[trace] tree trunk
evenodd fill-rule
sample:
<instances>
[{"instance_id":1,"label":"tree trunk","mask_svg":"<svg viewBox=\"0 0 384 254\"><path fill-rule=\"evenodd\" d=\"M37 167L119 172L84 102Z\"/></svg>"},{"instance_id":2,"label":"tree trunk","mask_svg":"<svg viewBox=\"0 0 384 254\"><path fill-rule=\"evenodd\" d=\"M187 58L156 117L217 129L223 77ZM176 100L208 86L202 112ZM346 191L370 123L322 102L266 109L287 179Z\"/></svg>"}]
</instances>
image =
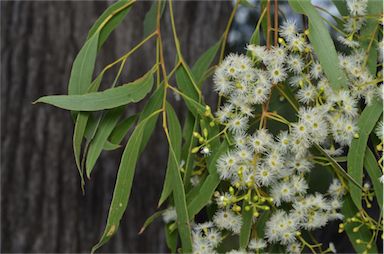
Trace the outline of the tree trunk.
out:
<instances>
[{"instance_id":1,"label":"tree trunk","mask_svg":"<svg viewBox=\"0 0 384 254\"><path fill-rule=\"evenodd\" d=\"M31 105L33 101L42 95L55 94L66 94L72 61L84 42L89 28L95 20L110 3L103 1L88 2L84 1L1 1L1 52L2 56L1 75L1 121L2 125L1 140L1 221L1 252L88 252L99 239L105 225L122 149L114 152L104 153L98 161L91 180L87 181L86 194L82 195L72 149L73 122L68 112L45 105ZM166 162L167 147L162 131L158 128L137 166L133 189L127 209L118 232L108 244L102 248L103 252L166 252L162 222L155 222L141 237L137 234L145 219L155 211L161 190ZM229 15L230 7L229 2L211 1L194 2L175 2L174 7L178 31L186 60L192 64L199 55L220 38ZM129 50L143 38L142 31L143 18L151 3L143 1L135 4L127 18L109 39L98 58L97 73L101 68ZM154 40L130 59L121 78L124 82L136 79L152 66L155 58ZM163 35L166 40L166 60L170 71L174 60L173 41L170 31L169 17L166 11L164 17ZM112 83L114 75L107 75L103 82L107 85Z\"/></svg>"}]
</instances>

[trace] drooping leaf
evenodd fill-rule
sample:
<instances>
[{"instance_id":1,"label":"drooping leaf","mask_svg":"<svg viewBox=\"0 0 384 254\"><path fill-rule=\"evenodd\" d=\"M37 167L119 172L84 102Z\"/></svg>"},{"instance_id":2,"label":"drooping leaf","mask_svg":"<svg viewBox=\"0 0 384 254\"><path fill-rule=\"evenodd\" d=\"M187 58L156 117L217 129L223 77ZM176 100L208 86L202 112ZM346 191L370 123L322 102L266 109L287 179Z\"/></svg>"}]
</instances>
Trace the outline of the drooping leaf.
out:
<instances>
[{"instance_id":1,"label":"drooping leaf","mask_svg":"<svg viewBox=\"0 0 384 254\"><path fill-rule=\"evenodd\" d=\"M217 150L211 155L212 159L210 164L208 165L209 173L210 173L202 185L198 194L188 205L188 212L191 219L208 203L212 196L215 190L220 182L219 176L216 170L216 161L223 153L227 151L228 147L227 142L223 142Z\"/></svg>"},{"instance_id":2,"label":"drooping leaf","mask_svg":"<svg viewBox=\"0 0 384 254\"><path fill-rule=\"evenodd\" d=\"M375 76L376 75L377 59L377 39L378 33L377 33L379 26L380 15L382 15L382 8L383 6L382 1L376 0L369 0L367 4L367 15L372 17L376 16L376 18L369 18L365 24L361 31L360 40L359 40L362 47L368 51L367 62L367 67L371 74Z\"/></svg>"},{"instance_id":3,"label":"drooping leaf","mask_svg":"<svg viewBox=\"0 0 384 254\"><path fill-rule=\"evenodd\" d=\"M125 119L116 125L109 137L109 141L114 144L120 144L125 136L126 136L128 132L131 127L135 122L137 118L136 114L131 116Z\"/></svg>"},{"instance_id":4,"label":"drooping leaf","mask_svg":"<svg viewBox=\"0 0 384 254\"><path fill-rule=\"evenodd\" d=\"M221 44L221 40L220 40L212 46L205 52L200 56L193 66L191 70L191 72L196 83L199 87L201 87L204 76L205 73L213 61L216 55Z\"/></svg>"},{"instance_id":5,"label":"drooping leaf","mask_svg":"<svg viewBox=\"0 0 384 254\"><path fill-rule=\"evenodd\" d=\"M158 211L153 214L149 217L147 218L139 232L139 234L142 234L148 226L152 224L157 218L161 217L165 210L161 210L159 211Z\"/></svg>"},{"instance_id":6,"label":"drooping leaf","mask_svg":"<svg viewBox=\"0 0 384 254\"><path fill-rule=\"evenodd\" d=\"M112 31L121 23L127 14L130 10L134 1L130 0L120 0L107 8L90 29L87 39L91 38L94 34L98 33L100 34L98 42L98 49L100 49L107 39Z\"/></svg>"},{"instance_id":7,"label":"drooping leaf","mask_svg":"<svg viewBox=\"0 0 384 254\"><path fill-rule=\"evenodd\" d=\"M346 1L342 0L332 0L332 1L338 10L341 15L344 16L348 16L349 14L346 4Z\"/></svg>"},{"instance_id":8,"label":"drooping leaf","mask_svg":"<svg viewBox=\"0 0 384 254\"><path fill-rule=\"evenodd\" d=\"M178 231L176 230L171 231L169 228L169 225L165 225L164 228L166 241L167 245L171 252L172 253L176 253L177 245L178 235Z\"/></svg>"},{"instance_id":9,"label":"drooping leaf","mask_svg":"<svg viewBox=\"0 0 384 254\"><path fill-rule=\"evenodd\" d=\"M53 105L64 109L78 111L96 111L115 108L133 102L139 101L145 97L148 92L152 89L153 83L153 76L151 71L141 78L133 82L118 87L112 88L99 92L95 92L79 95L65 95L45 96L38 99L35 103L41 102Z\"/></svg>"},{"instance_id":10,"label":"drooping leaf","mask_svg":"<svg viewBox=\"0 0 384 254\"><path fill-rule=\"evenodd\" d=\"M97 160L101 153L109 136L113 130L122 114L124 107L118 107L107 112L103 117L97 129L95 136L90 143L89 148L87 153L86 164L86 173L88 178L90 178L91 173Z\"/></svg>"},{"instance_id":11,"label":"drooping leaf","mask_svg":"<svg viewBox=\"0 0 384 254\"><path fill-rule=\"evenodd\" d=\"M151 7L147 13L146 13L143 24L144 24L144 31L143 33L145 38L156 30L157 21L157 17L159 5L160 3L160 16L162 16L164 9L166 1L161 0L157 0L152 3Z\"/></svg>"},{"instance_id":12,"label":"drooping leaf","mask_svg":"<svg viewBox=\"0 0 384 254\"><path fill-rule=\"evenodd\" d=\"M81 184L82 190L84 187L84 181L83 170L80 163L81 147L82 142L86 128L87 123L89 115L85 112L80 112L77 116L74 129L73 140L73 148L75 159L76 165L78 169L81 180Z\"/></svg>"},{"instance_id":13,"label":"drooping leaf","mask_svg":"<svg viewBox=\"0 0 384 254\"><path fill-rule=\"evenodd\" d=\"M110 207L106 226L103 234L100 240L92 249L92 253L93 253L110 239L116 232L119 226L122 217L126 209L128 202L131 190L135 169L142 143L143 132L145 131L145 125L148 120L156 116L159 112L154 112L138 124L131 136L124 150L118 171L116 182Z\"/></svg>"},{"instance_id":14,"label":"drooping leaf","mask_svg":"<svg viewBox=\"0 0 384 254\"><path fill-rule=\"evenodd\" d=\"M173 181L172 171L179 171L180 164L175 163L175 156L178 162L180 161L181 149L182 134L177 123L173 123L174 127L173 128L174 130L169 129L172 144L173 146L174 154L169 151L166 173L162 191L158 205L159 207L167 199L172 192L173 188ZM167 105L167 115L170 115L168 120L177 121L177 117L175 115L172 108L168 108L169 103ZM171 152L171 147L168 148ZM171 146L171 144L168 145Z\"/></svg>"},{"instance_id":15,"label":"drooping leaf","mask_svg":"<svg viewBox=\"0 0 384 254\"><path fill-rule=\"evenodd\" d=\"M192 113L188 112L187 116L185 119L184 125L183 132L184 143L182 149L182 158L184 158L185 162L184 168L185 172L184 175L184 179L183 179L186 190L189 190L190 186L190 180L192 172L193 166L193 162L194 154L191 153L192 148L196 145L197 141L193 136L193 132L198 131L198 122L199 116L194 117Z\"/></svg>"},{"instance_id":16,"label":"drooping leaf","mask_svg":"<svg viewBox=\"0 0 384 254\"><path fill-rule=\"evenodd\" d=\"M248 245L250 238L252 226L253 211L251 209L248 211L245 210L246 202L243 202L242 213L242 224L239 238L240 248L241 249L246 249L246 248Z\"/></svg>"},{"instance_id":17,"label":"drooping leaf","mask_svg":"<svg viewBox=\"0 0 384 254\"><path fill-rule=\"evenodd\" d=\"M74 61L72 66L70 78L68 86L68 95L75 95L84 94L90 86L92 79L97 52L98 38L99 40L99 33L94 33L86 42L76 57Z\"/></svg>"},{"instance_id":18,"label":"drooping leaf","mask_svg":"<svg viewBox=\"0 0 384 254\"><path fill-rule=\"evenodd\" d=\"M182 96L189 110L195 115L199 114L198 113L196 109L196 103L199 104L199 95L194 84L188 74L188 72L184 66L180 66L177 70L176 72L176 76L177 86L178 86L180 90L185 96Z\"/></svg>"},{"instance_id":19,"label":"drooping leaf","mask_svg":"<svg viewBox=\"0 0 384 254\"><path fill-rule=\"evenodd\" d=\"M355 223L351 222L353 223L346 223L345 226L345 230L352 245L358 254L359 253L363 253L366 249L365 244L357 244L355 240L359 239L364 242L368 242L371 240L372 234L371 232L365 225L361 226L357 232L353 232L353 228L362 224L358 223ZM350 196L351 195L347 195L344 200L342 209L341 211L343 215L344 215L346 219L349 218L354 217L358 211L353 201ZM372 244L372 248L366 251L369 253L378 253L376 245L374 241Z\"/></svg>"},{"instance_id":20,"label":"drooping leaf","mask_svg":"<svg viewBox=\"0 0 384 254\"><path fill-rule=\"evenodd\" d=\"M372 104L366 107L361 114L358 121L358 126L359 130L358 132L359 138L353 139L348 152L347 161L348 173L355 181L361 185L363 180L363 172L364 156L366 149L369 136L376 124L383 111L381 101L375 100ZM349 184L351 197L356 206L360 209L362 208L361 200L362 196L362 190L350 182Z\"/></svg>"},{"instance_id":21,"label":"drooping leaf","mask_svg":"<svg viewBox=\"0 0 384 254\"><path fill-rule=\"evenodd\" d=\"M257 24L256 25L253 33L250 39L250 44L260 45L260 27L267 10L265 7L262 11ZM249 55L251 54L246 53Z\"/></svg>"},{"instance_id":22,"label":"drooping leaf","mask_svg":"<svg viewBox=\"0 0 384 254\"><path fill-rule=\"evenodd\" d=\"M166 107L167 111L167 118L169 133L169 151L171 155L172 160L171 161L174 165L170 167L172 182L173 197L177 215L177 224L182 246L182 250L184 253L188 253L192 252L192 238L186 201L184 185L179 171L181 143L182 133L179 121L171 105L168 103Z\"/></svg>"},{"instance_id":23,"label":"drooping leaf","mask_svg":"<svg viewBox=\"0 0 384 254\"><path fill-rule=\"evenodd\" d=\"M366 148L364 159L364 167L368 173L372 182L377 202L381 209L383 208L383 185L379 180L379 179L382 175L376 159L372 151L368 148Z\"/></svg>"},{"instance_id":24,"label":"drooping leaf","mask_svg":"<svg viewBox=\"0 0 384 254\"><path fill-rule=\"evenodd\" d=\"M309 33L308 37L312 45L326 76L330 82L331 87L335 90L347 88L347 79L345 74L340 67L338 58L336 50L330 34L321 17L315 8L311 3L310 0L289 0L289 4L295 11L303 14L307 16L309 21Z\"/></svg>"}]
</instances>

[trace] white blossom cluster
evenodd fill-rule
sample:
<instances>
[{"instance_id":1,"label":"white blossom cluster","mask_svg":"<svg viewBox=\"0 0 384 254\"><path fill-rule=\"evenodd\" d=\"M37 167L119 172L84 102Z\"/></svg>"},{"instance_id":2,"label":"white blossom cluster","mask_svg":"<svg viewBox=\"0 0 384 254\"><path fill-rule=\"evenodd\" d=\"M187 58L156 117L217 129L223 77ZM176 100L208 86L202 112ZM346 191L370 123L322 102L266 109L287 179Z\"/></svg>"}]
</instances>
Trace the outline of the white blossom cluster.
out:
<instances>
[{"instance_id":1,"label":"white blossom cluster","mask_svg":"<svg viewBox=\"0 0 384 254\"><path fill-rule=\"evenodd\" d=\"M315 144L323 147L332 157L344 154L344 148L349 146L353 138L358 138L358 128L356 122L359 115L358 103L363 100L367 105L382 94L377 79L366 69L366 53L350 38L338 38L342 42L352 48L351 54L339 54L339 63L348 80L348 89L333 90L304 33L299 32L294 21L287 21L281 27L279 45L268 49L264 46L248 45L247 49L250 56L230 54L217 69L214 78L214 88L224 100L224 104L215 114L221 124L225 125L233 139L233 147L217 160L217 172L223 181L230 183L232 190L224 193L216 192L215 199L218 209L211 222L194 225L193 241L194 253L215 253L215 249L227 233L239 234L242 226L241 205L247 205L254 215L253 223L257 222L258 213L266 212L272 213L265 226L265 235L252 238L245 250L234 250L230 253L251 253L261 251L271 244L277 243L284 246L289 253L301 253L304 247L301 236L301 231L311 231L323 227L331 220L342 219L343 215L338 212L342 205L342 197L346 190L336 177L325 194L310 192L306 176L314 166L313 156L309 151ZM275 136L261 126L257 131L251 131L251 121L255 119L262 104L269 101L273 87L279 84L290 85L300 105L297 115L299 120L294 123L287 123L287 128ZM366 1L348 0L348 6L351 16L345 24L344 28L347 33L357 32L364 23L364 16L366 12ZM376 131L382 137L382 121ZM377 55L382 58L382 48ZM329 248L333 253L334 249L333 243Z\"/></svg>"}]
</instances>

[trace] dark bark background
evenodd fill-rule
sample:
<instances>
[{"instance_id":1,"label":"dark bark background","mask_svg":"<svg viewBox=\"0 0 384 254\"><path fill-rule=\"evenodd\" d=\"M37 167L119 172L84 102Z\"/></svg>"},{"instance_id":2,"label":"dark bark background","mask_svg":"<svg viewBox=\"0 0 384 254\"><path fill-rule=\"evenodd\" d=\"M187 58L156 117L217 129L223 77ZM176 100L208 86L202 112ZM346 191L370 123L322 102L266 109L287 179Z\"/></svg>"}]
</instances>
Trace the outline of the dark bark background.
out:
<instances>
[{"instance_id":1,"label":"dark bark background","mask_svg":"<svg viewBox=\"0 0 384 254\"><path fill-rule=\"evenodd\" d=\"M1 252L89 252L92 245L97 242L104 228L120 157L122 149L104 154L98 161L91 180L87 183L85 197L81 192L72 150L73 123L68 112L45 105L31 105L32 101L43 95L66 93L72 61L84 42L88 30L96 19L111 2L103 1L1 1L1 10ZM101 251L106 252L166 252L162 222L154 223L141 237L137 234L145 219L155 211L161 190L166 161L167 147L162 133L158 127L137 167L129 205L117 234ZM229 2L209 1L193 2L174 2L177 27L186 61L193 63L201 53L218 40L223 31L231 9ZM137 3L121 26L112 35L99 56L96 73L104 66L130 49L143 38L142 31L144 16L151 3L142 1ZM121 81L129 81L138 77L151 67L155 59L154 40L132 57L124 70ZM169 21L166 17L163 29L168 69L172 67L174 56ZM111 83L114 76L110 75L103 80L106 85ZM135 111L132 105L129 110ZM183 107L177 110L182 113Z\"/></svg>"}]
</instances>

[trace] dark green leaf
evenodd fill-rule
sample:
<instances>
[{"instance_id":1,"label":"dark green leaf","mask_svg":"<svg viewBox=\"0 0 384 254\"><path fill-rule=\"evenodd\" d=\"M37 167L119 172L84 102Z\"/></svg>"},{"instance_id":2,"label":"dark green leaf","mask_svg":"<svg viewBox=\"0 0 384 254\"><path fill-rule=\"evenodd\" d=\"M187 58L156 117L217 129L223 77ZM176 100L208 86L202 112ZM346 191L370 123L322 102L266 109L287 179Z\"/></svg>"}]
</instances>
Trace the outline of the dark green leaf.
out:
<instances>
[{"instance_id":1,"label":"dark green leaf","mask_svg":"<svg viewBox=\"0 0 384 254\"><path fill-rule=\"evenodd\" d=\"M158 0L153 2L150 9L146 14L144 20L144 37L146 37L152 33L156 30L157 20L157 15L158 7L159 3L161 5L160 8L161 8L160 12L161 14L160 15L162 16L164 9L166 1L160 0Z\"/></svg>"},{"instance_id":2,"label":"dark green leaf","mask_svg":"<svg viewBox=\"0 0 384 254\"><path fill-rule=\"evenodd\" d=\"M151 89L153 85L153 76L151 71L141 78L131 83L123 85L118 87L107 89L103 91L90 93L79 95L65 95L47 96L39 98L35 103L41 102L53 105L64 109L78 111L96 111L114 108L133 102L137 102L144 98Z\"/></svg>"},{"instance_id":3,"label":"dark green leaf","mask_svg":"<svg viewBox=\"0 0 384 254\"><path fill-rule=\"evenodd\" d=\"M88 34L88 39L92 37L96 33L100 33L98 45L98 49L100 49L109 36L112 31L121 23L127 14L130 10L134 1L128 0L120 0L112 5L106 9L103 13L97 20L91 28Z\"/></svg>"},{"instance_id":4,"label":"dark green leaf","mask_svg":"<svg viewBox=\"0 0 384 254\"><path fill-rule=\"evenodd\" d=\"M161 217L164 212L164 210L160 210L162 211L158 211L154 213L154 214L147 218L147 219L142 227L139 232L139 234L142 234L148 226L152 224L157 218Z\"/></svg>"},{"instance_id":5,"label":"dark green leaf","mask_svg":"<svg viewBox=\"0 0 384 254\"><path fill-rule=\"evenodd\" d=\"M109 141L114 144L120 144L125 136L126 136L130 128L135 122L137 118L136 114L125 119L119 123L117 125L114 129L109 137Z\"/></svg>"},{"instance_id":6,"label":"dark green leaf","mask_svg":"<svg viewBox=\"0 0 384 254\"><path fill-rule=\"evenodd\" d=\"M197 61L195 63L191 70L191 72L196 83L200 88L204 79L204 75L208 68L209 68L215 57L221 44L221 40L219 40L219 41L208 49L205 53L201 55Z\"/></svg>"},{"instance_id":7,"label":"dark green leaf","mask_svg":"<svg viewBox=\"0 0 384 254\"><path fill-rule=\"evenodd\" d=\"M108 138L111 133L116 125L123 112L124 107L118 107L120 108L113 109L107 112L102 119L97 129L95 136L90 143L89 148L87 153L86 166L86 173L88 178L90 178L91 173L94 166L103 149Z\"/></svg>"},{"instance_id":8,"label":"dark green leaf","mask_svg":"<svg viewBox=\"0 0 384 254\"><path fill-rule=\"evenodd\" d=\"M245 210L246 202L243 202L242 217L242 225L239 238L240 245L240 249L246 249L246 248L248 245L250 238L252 226L253 222L252 224L253 212L251 208L249 211L247 211Z\"/></svg>"},{"instance_id":9,"label":"dark green leaf","mask_svg":"<svg viewBox=\"0 0 384 254\"><path fill-rule=\"evenodd\" d=\"M321 17L309 0L289 0L290 6L297 12L304 14L308 16L309 24L309 33L308 37L312 45L326 76L330 82L331 87L336 90L343 88L347 88L347 79L345 74L340 67L338 58L336 50L330 34Z\"/></svg>"},{"instance_id":10,"label":"dark green leaf","mask_svg":"<svg viewBox=\"0 0 384 254\"><path fill-rule=\"evenodd\" d=\"M182 245L182 250L184 253L188 253L192 252L192 239L188 212L186 202L185 192L183 182L179 171L181 143L182 133L178 118L171 105L168 103L166 107L167 111L167 118L169 133L169 139L170 143L169 149L169 153L171 153L172 162L173 166L170 168L171 174L174 203L176 208L177 216L177 221L178 229Z\"/></svg>"},{"instance_id":11,"label":"dark green leaf","mask_svg":"<svg viewBox=\"0 0 384 254\"><path fill-rule=\"evenodd\" d=\"M369 175L372 182L377 202L381 209L383 208L383 185L384 184L380 183L379 178L382 176L381 171L378 164L376 159L372 151L368 148L366 148L364 160L364 166Z\"/></svg>"},{"instance_id":12,"label":"dark green leaf","mask_svg":"<svg viewBox=\"0 0 384 254\"><path fill-rule=\"evenodd\" d=\"M213 152L211 162L208 167L210 173L204 182L200 189L199 193L188 205L188 211L190 218L193 218L210 200L215 190L220 183L220 179L218 174L216 170L216 162L222 154L226 152L228 148L227 142L223 142L217 150Z\"/></svg>"},{"instance_id":13,"label":"dark green leaf","mask_svg":"<svg viewBox=\"0 0 384 254\"><path fill-rule=\"evenodd\" d=\"M122 217L126 209L128 202L131 190L135 169L139 155L142 142L143 133L145 129L145 125L147 121L155 116L159 112L154 112L138 124L135 130L132 134L124 150L119 168L115 187L106 225L105 230L100 240L92 249L92 253L93 253L110 239L116 232L119 226Z\"/></svg>"},{"instance_id":14,"label":"dark green leaf","mask_svg":"<svg viewBox=\"0 0 384 254\"><path fill-rule=\"evenodd\" d=\"M376 124L379 118L383 111L381 102L375 100L372 104L366 107L361 114L358 121L358 125L359 129L358 134L359 134L359 138L353 140L350 146L348 153L347 159L348 173L358 184L362 185L363 175L363 170L364 156L366 149L369 136ZM350 182L349 184L351 197L357 207L360 209L362 208L361 200L362 196L362 190Z\"/></svg>"},{"instance_id":15,"label":"dark green leaf","mask_svg":"<svg viewBox=\"0 0 384 254\"><path fill-rule=\"evenodd\" d=\"M349 14L346 4L347 3L343 0L332 0L332 1L338 10L342 17L343 16L348 16Z\"/></svg>"},{"instance_id":16,"label":"dark green leaf","mask_svg":"<svg viewBox=\"0 0 384 254\"><path fill-rule=\"evenodd\" d=\"M73 95L84 94L90 86L92 79L97 52L97 48L99 36L99 33L94 33L86 42L76 57L73 63L69 82L68 89L68 94Z\"/></svg>"},{"instance_id":17,"label":"dark green leaf","mask_svg":"<svg viewBox=\"0 0 384 254\"><path fill-rule=\"evenodd\" d=\"M362 224L358 223L355 223L351 222L352 223L346 223L345 226L345 231L349 237L350 241L357 253L363 253L366 249L366 248L365 244L357 244L355 240L359 239L364 242L368 242L371 240L372 234L370 230L365 226L360 227L360 228L357 232L353 232L353 228ZM351 199L350 195L347 195L344 200L343 206L342 209L342 213L345 217L347 219L355 216L358 211L358 210L354 204L353 200ZM368 251L368 253L378 253L376 245L373 241L372 245L372 249L366 251Z\"/></svg>"},{"instance_id":18,"label":"dark green leaf","mask_svg":"<svg viewBox=\"0 0 384 254\"><path fill-rule=\"evenodd\" d=\"M176 253L177 245L178 235L178 231L176 230L172 231L169 229L169 225L165 225L165 230L164 228L165 234L166 242L169 249L170 249L171 253Z\"/></svg>"}]
</instances>

